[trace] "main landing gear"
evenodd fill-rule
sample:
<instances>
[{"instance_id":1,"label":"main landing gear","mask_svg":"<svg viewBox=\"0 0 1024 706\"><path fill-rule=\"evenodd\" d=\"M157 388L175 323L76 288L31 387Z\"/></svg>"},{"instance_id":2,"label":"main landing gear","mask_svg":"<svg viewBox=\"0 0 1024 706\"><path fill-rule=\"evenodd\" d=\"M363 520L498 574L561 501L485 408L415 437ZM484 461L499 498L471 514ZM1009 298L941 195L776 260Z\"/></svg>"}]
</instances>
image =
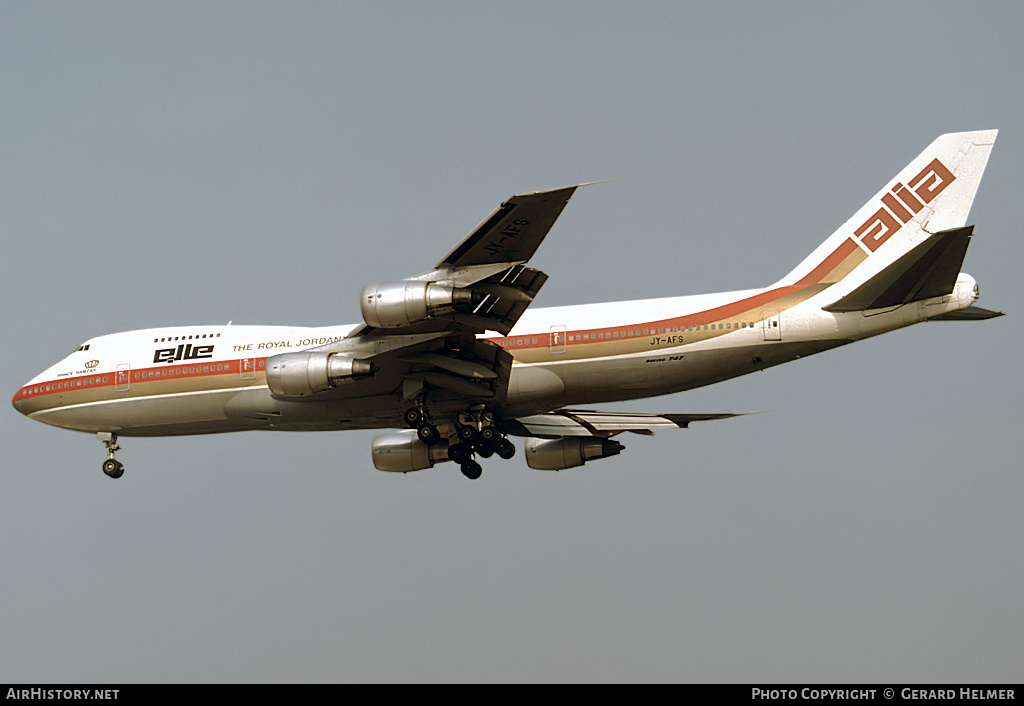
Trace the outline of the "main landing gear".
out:
<instances>
[{"instance_id":1,"label":"main landing gear","mask_svg":"<svg viewBox=\"0 0 1024 706\"><path fill-rule=\"evenodd\" d=\"M107 452L107 459L103 462L102 467L103 472L108 476L115 479L122 477L124 470L123 466L115 457L115 453L121 448L117 443L117 438L116 434L109 432L99 432L96 437L106 446Z\"/></svg>"},{"instance_id":2,"label":"main landing gear","mask_svg":"<svg viewBox=\"0 0 1024 706\"><path fill-rule=\"evenodd\" d=\"M439 430L431 422L424 406L418 406L407 409L403 414L403 419L407 426L417 429L417 437L420 441L429 446L435 445L441 439Z\"/></svg>"},{"instance_id":3,"label":"main landing gear","mask_svg":"<svg viewBox=\"0 0 1024 706\"><path fill-rule=\"evenodd\" d=\"M451 439L448 448L448 458L460 465L462 474L473 480L480 478L483 468L476 460L476 456L487 459L496 454L501 458L507 460L515 455L515 446L494 425L490 413L475 411L470 413L459 415L460 419L456 424L455 437ZM431 447L441 440L441 434L437 427L431 422L424 405L420 404L403 412L403 420L410 427L417 429L417 439Z\"/></svg>"}]
</instances>

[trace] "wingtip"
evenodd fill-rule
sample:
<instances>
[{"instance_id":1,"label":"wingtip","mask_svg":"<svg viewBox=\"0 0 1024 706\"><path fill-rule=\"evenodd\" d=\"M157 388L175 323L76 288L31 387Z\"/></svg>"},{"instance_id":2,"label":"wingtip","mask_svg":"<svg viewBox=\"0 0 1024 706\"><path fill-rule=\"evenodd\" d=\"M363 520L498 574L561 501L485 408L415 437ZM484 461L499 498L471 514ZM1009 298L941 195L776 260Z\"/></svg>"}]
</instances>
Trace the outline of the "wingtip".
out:
<instances>
[{"instance_id":1,"label":"wingtip","mask_svg":"<svg viewBox=\"0 0 1024 706\"><path fill-rule=\"evenodd\" d=\"M528 196L535 196L568 191L571 195L577 188L605 183L618 180L617 177L612 179L598 180L553 188L515 194L510 200L517 197Z\"/></svg>"}]
</instances>

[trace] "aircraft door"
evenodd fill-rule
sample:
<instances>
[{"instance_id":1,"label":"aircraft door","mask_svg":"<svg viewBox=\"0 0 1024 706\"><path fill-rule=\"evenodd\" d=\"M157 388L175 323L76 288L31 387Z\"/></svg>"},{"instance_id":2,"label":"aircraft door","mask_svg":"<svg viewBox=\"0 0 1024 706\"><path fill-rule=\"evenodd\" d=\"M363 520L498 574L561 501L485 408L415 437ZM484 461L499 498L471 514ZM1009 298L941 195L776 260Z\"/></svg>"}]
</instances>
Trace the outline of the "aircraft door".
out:
<instances>
[{"instance_id":1,"label":"aircraft door","mask_svg":"<svg viewBox=\"0 0 1024 706\"><path fill-rule=\"evenodd\" d=\"M124 392L129 391L130 385L130 364L120 364L116 366L115 377L115 392Z\"/></svg>"},{"instance_id":2,"label":"aircraft door","mask_svg":"<svg viewBox=\"0 0 1024 706\"><path fill-rule=\"evenodd\" d=\"M239 360L240 379L245 380L250 380L255 378L255 358L244 358Z\"/></svg>"},{"instance_id":3,"label":"aircraft door","mask_svg":"<svg viewBox=\"0 0 1024 706\"><path fill-rule=\"evenodd\" d=\"M781 341L782 337L781 320L780 311L776 309L762 310L762 327L765 341Z\"/></svg>"},{"instance_id":4,"label":"aircraft door","mask_svg":"<svg viewBox=\"0 0 1024 706\"><path fill-rule=\"evenodd\" d=\"M550 327L549 340L549 348L551 354L564 354L566 351L566 327L562 325Z\"/></svg>"}]
</instances>

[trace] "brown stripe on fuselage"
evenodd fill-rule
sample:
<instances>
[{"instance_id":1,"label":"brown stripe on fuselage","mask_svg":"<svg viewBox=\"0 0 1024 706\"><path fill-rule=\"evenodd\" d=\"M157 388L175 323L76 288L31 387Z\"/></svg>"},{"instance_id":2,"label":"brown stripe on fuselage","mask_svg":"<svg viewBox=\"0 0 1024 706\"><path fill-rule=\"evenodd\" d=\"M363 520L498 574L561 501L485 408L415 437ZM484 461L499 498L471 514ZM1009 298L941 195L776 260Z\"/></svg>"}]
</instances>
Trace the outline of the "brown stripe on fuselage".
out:
<instances>
[{"instance_id":1,"label":"brown stripe on fuselage","mask_svg":"<svg viewBox=\"0 0 1024 706\"><path fill-rule=\"evenodd\" d=\"M867 258L867 253L857 245L854 240L847 238L827 257L797 284L804 286L823 283L832 284L841 280L851 272L862 262Z\"/></svg>"}]
</instances>

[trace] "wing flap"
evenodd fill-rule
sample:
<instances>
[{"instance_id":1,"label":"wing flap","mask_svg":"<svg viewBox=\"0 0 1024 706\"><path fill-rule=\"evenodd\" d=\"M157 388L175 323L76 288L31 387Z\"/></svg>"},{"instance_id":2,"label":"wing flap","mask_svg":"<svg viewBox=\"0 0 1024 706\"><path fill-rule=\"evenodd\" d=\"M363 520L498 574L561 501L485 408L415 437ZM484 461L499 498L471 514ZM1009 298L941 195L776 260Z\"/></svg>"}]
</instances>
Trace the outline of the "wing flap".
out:
<instances>
[{"instance_id":1,"label":"wing flap","mask_svg":"<svg viewBox=\"0 0 1024 706\"><path fill-rule=\"evenodd\" d=\"M482 281L479 286L474 285L470 288L481 296L480 303L475 306L471 316L477 317L476 324L484 330L494 330L506 336L534 299L548 278L546 274L538 270L521 266L516 266Z\"/></svg>"},{"instance_id":2,"label":"wing flap","mask_svg":"<svg viewBox=\"0 0 1024 706\"><path fill-rule=\"evenodd\" d=\"M626 432L651 435L655 430L686 428L694 421L705 421L735 417L748 413L674 414L615 413L583 410L560 410L551 413L521 417L503 422L507 432L522 436L545 438L554 438L574 436L607 437Z\"/></svg>"}]
</instances>

